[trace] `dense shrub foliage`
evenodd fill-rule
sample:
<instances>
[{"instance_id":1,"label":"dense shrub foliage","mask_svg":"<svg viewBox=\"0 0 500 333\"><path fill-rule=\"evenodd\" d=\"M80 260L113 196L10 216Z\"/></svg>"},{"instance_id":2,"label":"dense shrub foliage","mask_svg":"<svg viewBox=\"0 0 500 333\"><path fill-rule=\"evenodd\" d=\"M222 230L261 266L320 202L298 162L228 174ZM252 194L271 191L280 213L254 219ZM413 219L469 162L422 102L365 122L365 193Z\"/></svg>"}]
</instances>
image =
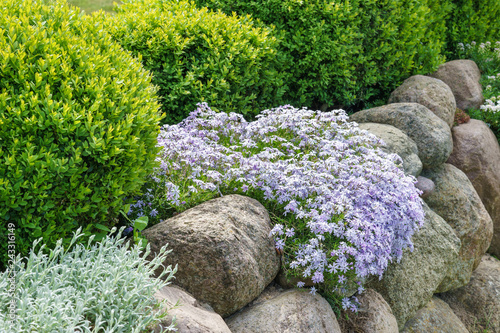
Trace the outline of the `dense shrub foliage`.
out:
<instances>
[{"instance_id":1,"label":"dense shrub foliage","mask_svg":"<svg viewBox=\"0 0 500 333\"><path fill-rule=\"evenodd\" d=\"M275 34L281 38L280 53L287 58L288 86L287 102L297 106L351 105L357 103L364 103L373 98L380 98L387 94L411 74L431 72L445 59L440 54L443 46L444 18L450 8L437 0L378 0L326 1L266 0L262 1L244 0L194 0L200 6L207 6L212 9L219 9L228 14L235 12L240 15L250 14L255 18L266 24L276 26ZM430 7L440 9L431 12Z\"/></svg>"},{"instance_id":2,"label":"dense shrub foliage","mask_svg":"<svg viewBox=\"0 0 500 333\"><path fill-rule=\"evenodd\" d=\"M0 331L4 333L23 332L88 332L139 333L166 315L157 310L159 305L153 296L156 291L169 284L177 268L167 267L162 274L164 280L153 277L155 269L160 267L169 252L164 246L151 262L144 261L150 249L148 247L143 255L138 246L130 248L124 242L124 238L106 237L99 243L85 247L81 244L74 245L70 250L62 248L62 239L48 255L42 251L44 245L35 249L42 239L36 240L33 245L33 251L23 260L18 256L15 276L8 270L0 274ZM9 306L12 299L10 292L10 277L15 277L15 316L11 318ZM83 236L79 229L71 241L72 245Z\"/></svg>"},{"instance_id":3,"label":"dense shrub foliage","mask_svg":"<svg viewBox=\"0 0 500 333\"><path fill-rule=\"evenodd\" d=\"M500 1L496 0L448 0L452 3L453 8L447 21L448 31L447 30L448 48L454 58L457 54L456 44L460 43L469 43L473 41L480 43L490 41L495 41L500 40Z\"/></svg>"},{"instance_id":4,"label":"dense shrub foliage","mask_svg":"<svg viewBox=\"0 0 500 333\"><path fill-rule=\"evenodd\" d=\"M145 215L159 219L164 218L221 194L237 193L257 198L271 213L275 225L272 233L276 240L276 247L284 251L284 266L294 275L305 278L311 277L318 286L329 294L336 288L343 288L371 274L382 275L392 258L401 259L403 248L412 247L411 238L414 232L423 221L423 212L419 192L414 186L414 177L404 175L398 155L388 155L377 148L381 143L379 139L349 122L344 111L318 112L286 106L264 111L255 122L247 122L238 114L215 113L204 103L180 124L163 127L157 142L164 148L159 158L161 165L152 176L144 197L134 205L131 215L135 217ZM350 306L349 300L344 300L344 307Z\"/></svg>"},{"instance_id":5,"label":"dense shrub foliage","mask_svg":"<svg viewBox=\"0 0 500 333\"><path fill-rule=\"evenodd\" d=\"M114 43L105 31L100 19L82 17L77 8L69 8L64 2L43 0L4 0L0 8L0 127L0 263L5 264L7 249L7 222L15 223L16 251L25 256L34 239L42 236L49 247L54 245L57 239L69 236L80 224L86 233L98 231L99 223L113 224L109 221L123 206L124 198L136 193L155 164L157 136L159 132L159 108L149 73L142 68L140 63Z\"/></svg>"},{"instance_id":6,"label":"dense shrub foliage","mask_svg":"<svg viewBox=\"0 0 500 333\"><path fill-rule=\"evenodd\" d=\"M108 28L115 38L124 48L141 57L144 67L152 71L154 77L153 81L158 87L166 123L176 123L187 117L199 101L204 101L216 108L252 115L264 108L278 105L283 92L282 74L276 70L280 57L276 54L277 40L270 35L269 29L254 27L251 17L243 16L239 18L218 13L212 13L205 9L199 9L193 4L187 1L143 0L126 0L116 9L117 15L109 17Z\"/></svg>"}]
</instances>

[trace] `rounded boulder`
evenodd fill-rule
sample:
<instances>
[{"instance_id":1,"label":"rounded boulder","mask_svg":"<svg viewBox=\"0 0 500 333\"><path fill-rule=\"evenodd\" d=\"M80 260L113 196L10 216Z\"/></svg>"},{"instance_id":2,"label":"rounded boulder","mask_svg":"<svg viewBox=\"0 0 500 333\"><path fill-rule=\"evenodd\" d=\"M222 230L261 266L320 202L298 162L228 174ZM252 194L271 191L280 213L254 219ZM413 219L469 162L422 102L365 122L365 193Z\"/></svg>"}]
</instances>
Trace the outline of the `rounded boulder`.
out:
<instances>
[{"instance_id":1,"label":"rounded boulder","mask_svg":"<svg viewBox=\"0 0 500 333\"><path fill-rule=\"evenodd\" d=\"M275 294L273 298L262 297L266 300L260 303L256 302L251 306L225 320L232 333L262 332L261 333L273 332L288 333L304 332L327 333L341 333L340 327L338 323L335 315L330 305L324 298L317 294L313 295L304 290L290 290Z\"/></svg>"},{"instance_id":2,"label":"rounded boulder","mask_svg":"<svg viewBox=\"0 0 500 333\"><path fill-rule=\"evenodd\" d=\"M500 257L500 146L494 134L488 126L483 121L472 119L467 123L452 128L452 133L454 144L453 151L447 163L452 164L466 174L474 187L493 221L494 234L488 252Z\"/></svg>"},{"instance_id":3,"label":"rounded boulder","mask_svg":"<svg viewBox=\"0 0 500 333\"><path fill-rule=\"evenodd\" d=\"M178 269L175 278L175 284L180 286L190 293L197 299L210 305L222 317L228 316L240 309L256 298L275 277L279 271L280 261L276 253L274 241L269 235L271 230L270 219L267 211L257 200L239 195L227 195L201 204L143 231L143 235L148 241L151 247L151 253L155 253L167 243L172 251L163 265L178 264Z\"/></svg>"},{"instance_id":4,"label":"rounded boulder","mask_svg":"<svg viewBox=\"0 0 500 333\"><path fill-rule=\"evenodd\" d=\"M415 75L405 80L402 85L393 91L389 99L389 103L418 103L426 107L440 118L446 122L450 128L452 127L456 108L456 102L452 91L448 85L439 79L421 75Z\"/></svg>"},{"instance_id":5,"label":"rounded boulder","mask_svg":"<svg viewBox=\"0 0 500 333\"><path fill-rule=\"evenodd\" d=\"M448 85L452 91L455 97L457 107L463 110L472 109L478 109L483 102L482 87L480 83L481 73L476 63L471 60L454 60L443 64L433 73L429 76L439 79Z\"/></svg>"},{"instance_id":6,"label":"rounded boulder","mask_svg":"<svg viewBox=\"0 0 500 333\"><path fill-rule=\"evenodd\" d=\"M418 311L414 317L407 321L403 330L402 333L426 333L430 332L451 333L469 333L466 327L454 313L447 303L434 296L428 304Z\"/></svg>"},{"instance_id":7,"label":"rounded boulder","mask_svg":"<svg viewBox=\"0 0 500 333\"><path fill-rule=\"evenodd\" d=\"M421 173L435 183L435 190L429 196L424 199L429 206L450 225L461 242L458 263L452 267L453 273L444 280L439 288L441 291L455 289L467 284L473 271L479 264L491 241L493 233L493 224L491 219L476 191L465 174L449 163L433 169L425 170Z\"/></svg>"},{"instance_id":8,"label":"rounded boulder","mask_svg":"<svg viewBox=\"0 0 500 333\"><path fill-rule=\"evenodd\" d=\"M471 332L500 332L500 261L489 255L484 255L477 269L473 273L469 284L461 288L439 295L439 297L445 301Z\"/></svg>"},{"instance_id":9,"label":"rounded boulder","mask_svg":"<svg viewBox=\"0 0 500 333\"><path fill-rule=\"evenodd\" d=\"M448 158L452 152L453 146L451 131L447 123L424 106L417 103L395 103L358 112L349 117L351 120L359 123L377 123L390 125L396 127L404 133L416 143L418 150L418 155L422 163L424 168L429 168L443 164Z\"/></svg>"},{"instance_id":10,"label":"rounded boulder","mask_svg":"<svg viewBox=\"0 0 500 333\"><path fill-rule=\"evenodd\" d=\"M356 297L359 299L359 305L358 312L354 313L349 310L344 310L339 318L339 322L343 332L352 332L375 333L381 332L388 333L399 333L398 325L390 307L380 294L372 289L368 289Z\"/></svg>"},{"instance_id":11,"label":"rounded boulder","mask_svg":"<svg viewBox=\"0 0 500 333\"><path fill-rule=\"evenodd\" d=\"M175 318L176 328L179 332L202 333L232 333L229 329L221 316L214 312L208 304L204 304L198 301L188 293L176 286L166 286L155 293L155 299L159 302L164 302L166 303L162 309L167 311L168 315L155 325L154 333L162 332L161 329L169 326ZM179 303L182 304L178 307L174 306Z\"/></svg>"},{"instance_id":12,"label":"rounded boulder","mask_svg":"<svg viewBox=\"0 0 500 333\"><path fill-rule=\"evenodd\" d=\"M368 131L384 141L385 145L382 149L388 153L394 153L401 157L405 174L417 177L420 173L422 169L422 163L418 156L418 149L416 143L400 130L393 126L384 124L372 123L361 123L358 128Z\"/></svg>"},{"instance_id":13,"label":"rounded boulder","mask_svg":"<svg viewBox=\"0 0 500 333\"><path fill-rule=\"evenodd\" d=\"M452 273L452 267L456 266L460 245L460 241L451 228L439 215L434 212L424 203L425 218L424 226L415 233L412 238L414 246L413 252L407 249L399 263L395 261L389 264L381 280L376 276L372 277L365 286L371 288L380 293L390 306L397 321L399 329L403 328L407 320L415 315L417 311L430 301L434 293L439 291L439 287L443 280Z\"/></svg>"}]
</instances>

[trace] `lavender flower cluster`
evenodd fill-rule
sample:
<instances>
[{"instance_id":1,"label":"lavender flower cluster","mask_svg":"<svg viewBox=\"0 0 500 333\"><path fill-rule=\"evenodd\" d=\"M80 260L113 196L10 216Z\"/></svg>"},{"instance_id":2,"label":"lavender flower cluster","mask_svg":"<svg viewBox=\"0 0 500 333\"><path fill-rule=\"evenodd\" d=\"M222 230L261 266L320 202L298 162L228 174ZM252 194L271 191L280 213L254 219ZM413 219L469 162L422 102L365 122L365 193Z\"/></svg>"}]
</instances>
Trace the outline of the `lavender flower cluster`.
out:
<instances>
[{"instance_id":1,"label":"lavender flower cluster","mask_svg":"<svg viewBox=\"0 0 500 333\"><path fill-rule=\"evenodd\" d=\"M282 217L270 232L276 241L276 248L284 251L286 255L285 265L291 270L301 272L303 278L312 278L314 283L326 283L330 286L344 287L349 279L358 281L372 274L381 276L391 260L400 259L405 248L412 248L411 236L423 224L424 216L419 190L415 188L415 178L404 174L401 168L401 159L396 155L385 154L379 147L384 143L367 132L359 129L356 123L349 121L345 111L319 112L286 106L264 111L254 122L246 122L240 114L215 113L205 104L199 104L197 109L179 125L163 126L157 142L163 149L159 157L161 165L152 176L156 195L162 195L165 203L178 207L200 192L209 192L214 194L241 193L259 198L281 209ZM344 308L354 309L355 305L346 298L342 302Z\"/></svg>"}]
</instances>

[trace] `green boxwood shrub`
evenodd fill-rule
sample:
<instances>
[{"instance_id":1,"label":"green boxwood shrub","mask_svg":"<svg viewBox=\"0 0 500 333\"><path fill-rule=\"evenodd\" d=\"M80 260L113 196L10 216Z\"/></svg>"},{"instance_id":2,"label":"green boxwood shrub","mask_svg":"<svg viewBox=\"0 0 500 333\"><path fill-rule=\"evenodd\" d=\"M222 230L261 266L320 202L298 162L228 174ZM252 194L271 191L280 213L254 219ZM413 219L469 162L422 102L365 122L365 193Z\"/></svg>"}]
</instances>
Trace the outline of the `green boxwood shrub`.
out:
<instances>
[{"instance_id":1,"label":"green boxwood shrub","mask_svg":"<svg viewBox=\"0 0 500 333\"><path fill-rule=\"evenodd\" d=\"M448 28L447 51L452 58L457 58L459 51L456 46L460 43L466 44L474 41L478 43L500 40L500 1L496 0L448 0L452 3L453 9L447 22Z\"/></svg>"},{"instance_id":2,"label":"green boxwood shrub","mask_svg":"<svg viewBox=\"0 0 500 333\"><path fill-rule=\"evenodd\" d=\"M276 38L271 36L269 29L254 27L252 20L249 16L239 17L210 12L206 9L198 9L192 2L184 1L145 0L124 0L122 5L115 8L117 14L109 17L108 28L113 36L123 47L142 59L143 66L153 72L153 81L158 87L166 123L178 123L196 109L196 104L203 101L209 103L212 107L248 115L256 115L261 109L280 104L284 88L282 79L283 75L278 70L280 61L276 49L278 42Z\"/></svg>"},{"instance_id":3,"label":"green boxwood shrub","mask_svg":"<svg viewBox=\"0 0 500 333\"><path fill-rule=\"evenodd\" d=\"M340 105L347 106L358 103L362 103L388 93L410 74L431 72L445 59L440 54L444 42L442 36L444 27L441 22L449 7L444 7L442 11L431 11L430 6L440 6L440 0L406 0L341 0L337 1L315 0L264 0L260 1L248 0L194 0L200 6L207 6L212 9L219 9L228 14L235 12L240 15L250 14L255 18L267 25L274 25L281 39L280 51L287 59L289 78L289 92L285 98L295 105L314 107Z\"/></svg>"},{"instance_id":4,"label":"green boxwood shrub","mask_svg":"<svg viewBox=\"0 0 500 333\"><path fill-rule=\"evenodd\" d=\"M71 232L82 226L87 234L114 224L113 218L124 205L124 199L136 193L155 164L157 137L160 123L159 107L150 75L135 58L120 48L105 31L100 16L84 17L76 7L71 8L59 0L3 0L0 7L0 131L0 266L4 266L7 258L7 224L15 223L15 251L25 256L34 239L42 236L49 247L55 244L57 239L71 236Z\"/></svg>"}]
</instances>

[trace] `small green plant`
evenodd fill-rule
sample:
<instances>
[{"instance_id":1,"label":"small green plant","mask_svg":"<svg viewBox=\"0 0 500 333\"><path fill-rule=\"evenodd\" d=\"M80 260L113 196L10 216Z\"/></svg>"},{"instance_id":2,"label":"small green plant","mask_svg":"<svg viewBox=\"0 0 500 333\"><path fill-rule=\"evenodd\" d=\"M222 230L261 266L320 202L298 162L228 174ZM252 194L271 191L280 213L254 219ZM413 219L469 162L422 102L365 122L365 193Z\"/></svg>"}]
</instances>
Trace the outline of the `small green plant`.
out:
<instances>
[{"instance_id":1,"label":"small green plant","mask_svg":"<svg viewBox=\"0 0 500 333\"><path fill-rule=\"evenodd\" d=\"M138 217L132 221L127 215L130 209L130 205L127 205L126 209L123 211L121 213L124 219L131 225L124 230L124 235L127 236L132 235L133 240L135 244L141 248L145 248L148 242L146 238L142 236L141 231L147 227L149 220L147 216L142 216Z\"/></svg>"},{"instance_id":2,"label":"small green plant","mask_svg":"<svg viewBox=\"0 0 500 333\"><path fill-rule=\"evenodd\" d=\"M454 121L453 125L456 126L466 123L470 121L470 116L464 111L462 109L456 108L455 116L454 117Z\"/></svg>"},{"instance_id":3,"label":"small green plant","mask_svg":"<svg viewBox=\"0 0 500 333\"><path fill-rule=\"evenodd\" d=\"M139 246L129 247L120 236L125 228L121 228L115 237L104 237L101 242L93 243L91 236L86 246L77 243L79 238L84 237L80 229L75 233L68 247L62 246L62 238L48 254L44 250L45 245L37 246L42 242L41 238L33 243L32 250L27 258L17 256L14 271L6 271L0 274L0 331L8 333L19 332L92 332L135 333L143 332L168 314L157 310L165 304L158 303L153 296L156 291L169 284L178 267L167 266L158 278L153 278L155 270L160 267L170 251L163 247L151 262L144 260L150 252L149 245L143 254ZM11 323L7 306L12 298L10 292L10 278L13 273L15 278L14 298L16 303L15 321ZM118 230L114 227L110 232L114 233ZM173 323L168 329L175 329Z\"/></svg>"}]
</instances>

